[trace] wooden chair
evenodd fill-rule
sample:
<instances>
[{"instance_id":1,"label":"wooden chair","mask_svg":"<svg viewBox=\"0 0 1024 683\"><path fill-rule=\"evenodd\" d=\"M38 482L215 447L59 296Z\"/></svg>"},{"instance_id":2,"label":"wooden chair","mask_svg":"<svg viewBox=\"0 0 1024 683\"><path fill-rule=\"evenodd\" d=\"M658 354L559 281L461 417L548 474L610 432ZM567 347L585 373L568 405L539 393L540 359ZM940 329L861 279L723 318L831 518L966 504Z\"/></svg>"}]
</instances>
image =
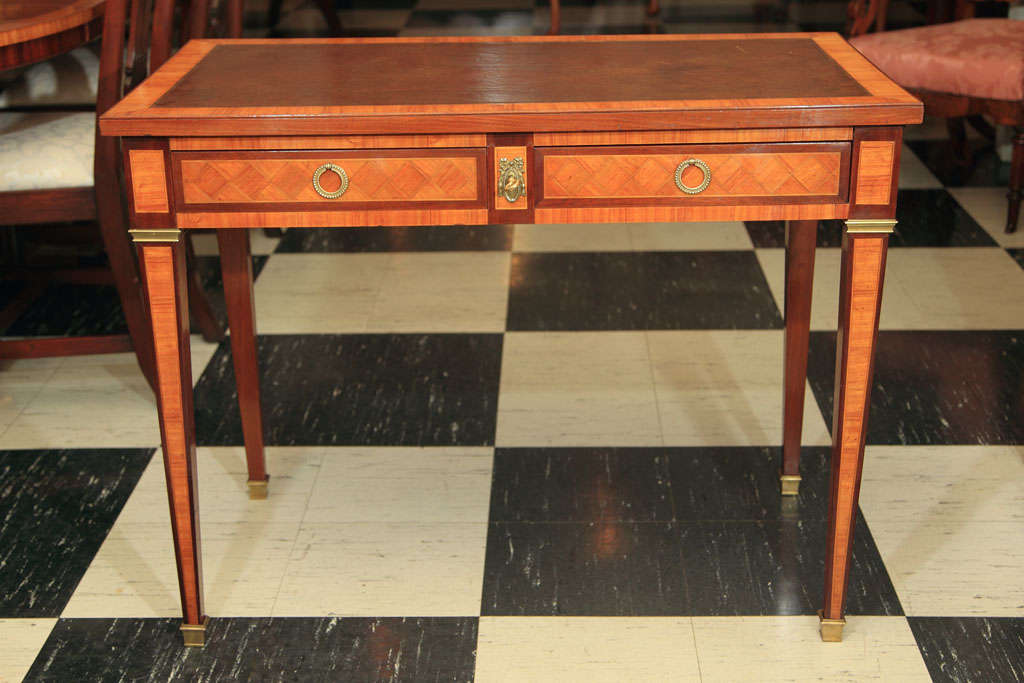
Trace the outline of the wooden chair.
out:
<instances>
[{"instance_id":1,"label":"wooden chair","mask_svg":"<svg viewBox=\"0 0 1024 683\"><path fill-rule=\"evenodd\" d=\"M316 5L327 24L328 28L328 34L332 37L341 37L343 34L343 27L337 13L333 0L315 0ZM280 21L283 0L270 0L267 22L268 26L272 31Z\"/></svg>"},{"instance_id":2,"label":"wooden chair","mask_svg":"<svg viewBox=\"0 0 1024 683\"><path fill-rule=\"evenodd\" d=\"M116 3L109 3L111 20L105 17L97 76L86 75L85 81L96 79L95 103L89 111L83 111L89 93L79 87L73 94L74 103L12 99L0 114L6 120L0 138L0 220L8 226L97 220L110 268L102 271L75 269L41 272L24 269L6 275L30 281L14 307L7 308L7 323L41 291L41 282L54 279L76 282L114 282L128 327L128 335L44 338L0 341L0 359L116 352L134 349L145 377L154 386L152 338L134 250L129 239L121 186L119 145L116 140L97 136L96 118L169 57L174 36L175 2L167 0L132 3L130 19L120 20ZM196 322L205 339L220 340L224 335L193 269L189 278L190 299ZM179 29L180 38L205 34L209 0L193 0ZM241 29L241 0L227 1L227 32ZM126 47L124 34L127 25L129 37Z\"/></svg>"},{"instance_id":3,"label":"wooden chair","mask_svg":"<svg viewBox=\"0 0 1024 683\"><path fill-rule=\"evenodd\" d=\"M551 8L550 13L550 25L549 34L557 36L560 32L560 0L550 0L550 4ZM647 16L652 17L658 14L659 10L659 0L648 0L646 10Z\"/></svg>"},{"instance_id":4,"label":"wooden chair","mask_svg":"<svg viewBox=\"0 0 1024 683\"><path fill-rule=\"evenodd\" d=\"M971 119L983 133L988 127L981 117L987 117L997 124L1015 127L1008 196L1008 207L1005 231L1011 233L1017 229L1021 202L1024 197L1024 22L1007 19L970 19L909 29L870 34L864 34L877 19L878 10L859 1L851 4L851 43L886 74L924 102L926 114L945 118L950 122L951 142L962 156L965 148L964 119ZM856 16L853 4L863 6L863 13ZM871 5L876 5L880 0L871 0Z\"/></svg>"}]
</instances>

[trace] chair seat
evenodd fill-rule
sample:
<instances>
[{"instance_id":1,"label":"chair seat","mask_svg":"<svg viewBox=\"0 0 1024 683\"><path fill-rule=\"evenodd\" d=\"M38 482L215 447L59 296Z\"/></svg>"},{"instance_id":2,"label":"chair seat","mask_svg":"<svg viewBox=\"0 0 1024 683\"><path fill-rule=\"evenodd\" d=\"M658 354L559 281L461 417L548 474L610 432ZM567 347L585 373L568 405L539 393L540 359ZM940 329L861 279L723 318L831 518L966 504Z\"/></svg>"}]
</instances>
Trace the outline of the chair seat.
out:
<instances>
[{"instance_id":1,"label":"chair seat","mask_svg":"<svg viewBox=\"0 0 1024 683\"><path fill-rule=\"evenodd\" d=\"M849 41L880 69L903 87L987 99L1018 101L1024 100L1024 21L1005 19L972 19L924 27L891 31L860 36Z\"/></svg>"},{"instance_id":2,"label":"chair seat","mask_svg":"<svg viewBox=\"0 0 1024 683\"><path fill-rule=\"evenodd\" d=\"M0 192L27 190L93 186L93 164L95 149L96 114L91 112L0 112Z\"/></svg>"},{"instance_id":3,"label":"chair seat","mask_svg":"<svg viewBox=\"0 0 1024 683\"><path fill-rule=\"evenodd\" d=\"M74 105L95 106L99 71L99 59L96 46L83 46L49 60L9 73L0 74L0 108L33 106Z\"/></svg>"}]
</instances>

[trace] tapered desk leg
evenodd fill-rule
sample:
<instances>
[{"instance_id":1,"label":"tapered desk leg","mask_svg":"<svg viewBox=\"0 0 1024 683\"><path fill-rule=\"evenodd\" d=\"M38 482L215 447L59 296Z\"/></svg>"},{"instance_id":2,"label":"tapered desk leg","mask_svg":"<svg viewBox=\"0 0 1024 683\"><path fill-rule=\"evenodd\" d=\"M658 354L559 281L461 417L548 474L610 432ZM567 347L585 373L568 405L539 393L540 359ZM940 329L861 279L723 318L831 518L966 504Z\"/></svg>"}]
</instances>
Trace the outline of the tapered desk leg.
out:
<instances>
[{"instance_id":1,"label":"tapered desk leg","mask_svg":"<svg viewBox=\"0 0 1024 683\"><path fill-rule=\"evenodd\" d=\"M826 554L823 609L821 615L821 634L824 641L840 641L842 631L854 525L857 511L875 351L886 259L888 236L896 222L892 220L849 220L843 239L833 429L831 496Z\"/></svg>"},{"instance_id":2,"label":"tapered desk leg","mask_svg":"<svg viewBox=\"0 0 1024 683\"><path fill-rule=\"evenodd\" d=\"M817 225L818 221L789 221L786 227L785 285L784 302L785 328L784 377L783 454L782 470L780 476L782 495L797 495L800 482L799 465L807 368L811 304Z\"/></svg>"},{"instance_id":3,"label":"tapered desk leg","mask_svg":"<svg viewBox=\"0 0 1024 683\"><path fill-rule=\"evenodd\" d=\"M200 646L204 643L206 620L203 607L193 401L190 355L185 251L179 230L136 230L131 232L140 249L140 258L152 325L156 364L158 409L172 527L183 613L182 633L186 645Z\"/></svg>"},{"instance_id":4,"label":"tapered desk leg","mask_svg":"<svg viewBox=\"0 0 1024 683\"><path fill-rule=\"evenodd\" d=\"M269 477L266 470L256 342L252 263L248 229L220 229L217 233L224 289L228 314L231 344L248 470L249 498L262 499L267 497Z\"/></svg>"}]
</instances>

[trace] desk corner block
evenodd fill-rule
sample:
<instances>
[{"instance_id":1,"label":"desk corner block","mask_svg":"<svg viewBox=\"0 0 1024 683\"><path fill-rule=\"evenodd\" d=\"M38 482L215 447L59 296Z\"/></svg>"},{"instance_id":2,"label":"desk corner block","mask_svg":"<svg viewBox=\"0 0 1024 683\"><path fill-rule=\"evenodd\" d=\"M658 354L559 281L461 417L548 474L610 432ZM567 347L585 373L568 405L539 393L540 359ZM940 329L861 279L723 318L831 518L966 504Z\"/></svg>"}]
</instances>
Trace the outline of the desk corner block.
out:
<instances>
[{"instance_id":1,"label":"desk corner block","mask_svg":"<svg viewBox=\"0 0 1024 683\"><path fill-rule=\"evenodd\" d=\"M206 628L209 620L209 616L204 616L199 624L191 624L183 623L180 628L182 634L184 645L188 647L203 647L205 644L205 638Z\"/></svg>"}]
</instances>

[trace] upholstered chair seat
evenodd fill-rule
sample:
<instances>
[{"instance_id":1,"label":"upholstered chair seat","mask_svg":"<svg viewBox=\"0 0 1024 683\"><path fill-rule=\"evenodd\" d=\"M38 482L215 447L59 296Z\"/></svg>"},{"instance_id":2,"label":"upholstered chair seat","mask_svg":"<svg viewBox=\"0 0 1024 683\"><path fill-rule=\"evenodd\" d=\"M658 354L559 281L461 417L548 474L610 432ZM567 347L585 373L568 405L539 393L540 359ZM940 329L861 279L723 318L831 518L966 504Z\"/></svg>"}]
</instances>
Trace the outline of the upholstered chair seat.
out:
<instances>
[{"instance_id":1,"label":"upholstered chair seat","mask_svg":"<svg viewBox=\"0 0 1024 683\"><path fill-rule=\"evenodd\" d=\"M849 40L853 45L888 76L904 87L978 98L1013 101L1024 101L1024 22L1008 19L970 19L963 21L864 35Z\"/></svg>"},{"instance_id":2,"label":"upholstered chair seat","mask_svg":"<svg viewBox=\"0 0 1024 683\"><path fill-rule=\"evenodd\" d=\"M0 112L0 192L93 186L96 114L91 112Z\"/></svg>"},{"instance_id":3,"label":"upholstered chair seat","mask_svg":"<svg viewBox=\"0 0 1024 683\"><path fill-rule=\"evenodd\" d=\"M96 46L84 46L46 61L15 71L0 74L0 108L21 107L70 106L95 107L99 73L99 59Z\"/></svg>"}]
</instances>

